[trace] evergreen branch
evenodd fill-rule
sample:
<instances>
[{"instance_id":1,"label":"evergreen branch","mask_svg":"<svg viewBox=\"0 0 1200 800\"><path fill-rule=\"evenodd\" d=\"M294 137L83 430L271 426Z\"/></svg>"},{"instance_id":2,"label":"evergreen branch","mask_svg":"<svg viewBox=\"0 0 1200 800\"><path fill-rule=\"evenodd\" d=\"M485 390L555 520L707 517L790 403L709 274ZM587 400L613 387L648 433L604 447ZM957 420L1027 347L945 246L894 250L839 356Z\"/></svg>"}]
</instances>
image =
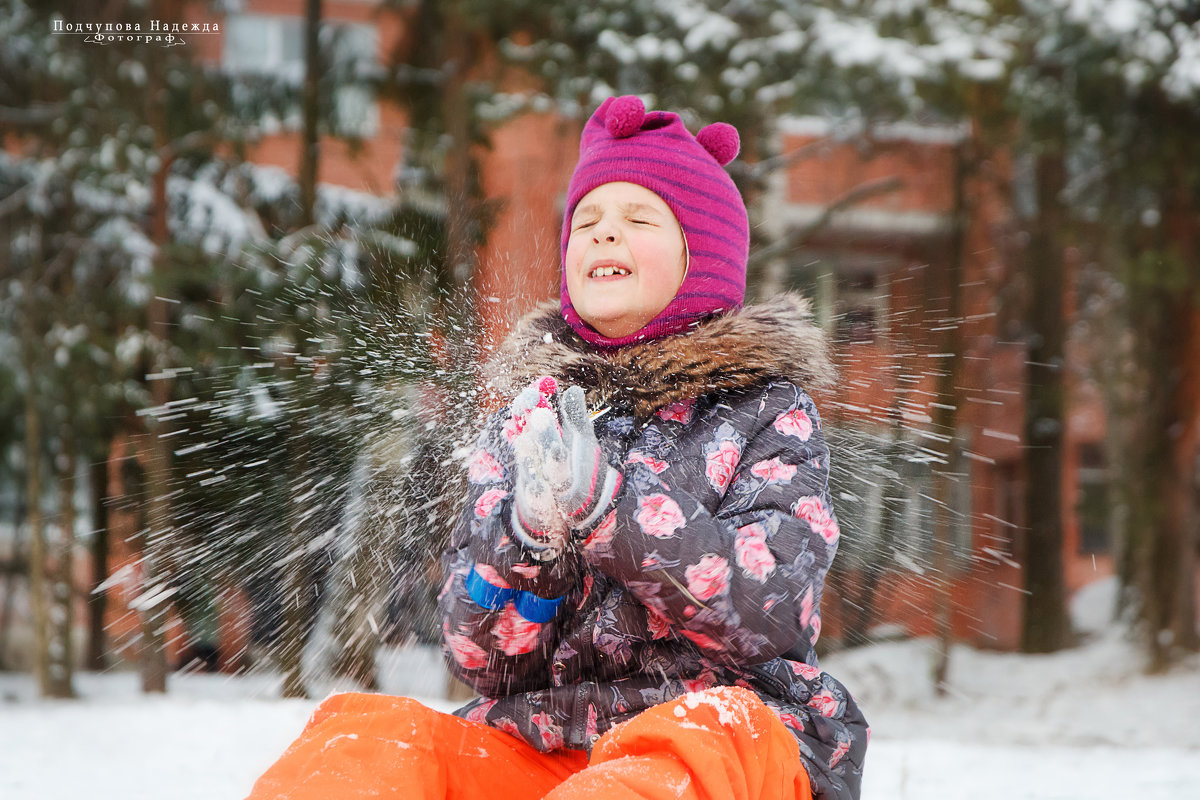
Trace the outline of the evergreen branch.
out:
<instances>
[{"instance_id":1,"label":"evergreen branch","mask_svg":"<svg viewBox=\"0 0 1200 800\"><path fill-rule=\"evenodd\" d=\"M2 200L0 200L0 220L18 211L25 203L25 199L31 189L31 184L26 184L10 194Z\"/></svg>"},{"instance_id":2,"label":"evergreen branch","mask_svg":"<svg viewBox=\"0 0 1200 800\"><path fill-rule=\"evenodd\" d=\"M37 103L25 108L17 108L0 106L0 123L17 125L40 126L48 124L63 114L69 106L65 103Z\"/></svg>"}]
</instances>

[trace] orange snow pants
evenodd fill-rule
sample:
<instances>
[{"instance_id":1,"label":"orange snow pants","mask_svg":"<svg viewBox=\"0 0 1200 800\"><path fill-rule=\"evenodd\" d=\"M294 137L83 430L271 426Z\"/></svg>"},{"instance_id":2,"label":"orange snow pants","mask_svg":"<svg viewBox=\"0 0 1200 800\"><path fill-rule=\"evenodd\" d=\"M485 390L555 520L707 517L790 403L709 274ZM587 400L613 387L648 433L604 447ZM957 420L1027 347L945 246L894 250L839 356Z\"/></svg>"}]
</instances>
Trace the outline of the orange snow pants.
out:
<instances>
[{"instance_id":1,"label":"orange snow pants","mask_svg":"<svg viewBox=\"0 0 1200 800\"><path fill-rule=\"evenodd\" d=\"M410 699L366 694L340 694L319 705L299 738L257 782L247 800L539 800L802 800L812 800L808 779L800 760L797 743L775 714L751 691L734 687L720 687L689 695L647 710L602 736L590 755L573 749L542 754L508 733L430 709Z\"/></svg>"}]
</instances>

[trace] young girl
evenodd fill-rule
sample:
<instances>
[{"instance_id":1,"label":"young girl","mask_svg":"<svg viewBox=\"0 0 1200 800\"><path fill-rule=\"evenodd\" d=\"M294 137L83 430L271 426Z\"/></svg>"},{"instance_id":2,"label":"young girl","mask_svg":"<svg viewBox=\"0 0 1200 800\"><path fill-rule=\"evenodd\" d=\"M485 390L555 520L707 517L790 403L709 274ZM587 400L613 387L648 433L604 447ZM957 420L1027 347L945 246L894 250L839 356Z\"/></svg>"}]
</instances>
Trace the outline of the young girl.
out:
<instances>
[{"instance_id":1,"label":"young girl","mask_svg":"<svg viewBox=\"0 0 1200 800\"><path fill-rule=\"evenodd\" d=\"M808 388L832 383L826 344L802 299L789 295L743 309L749 226L744 203L724 167L739 151L736 130L718 122L692 136L674 113L650 112L632 96L606 100L588 122L568 194L562 234L562 302L543 306L522 320L489 369L495 388L514 400L487 422L468 467L470 490L444 559L446 579L440 601L448 665L482 696L450 716L428 710L411 700L340 694L322 703L297 744L260 780L252 797L539 798L858 798L869 728L845 687L815 666L821 590L840 535L828 492L829 454Z\"/></svg>"}]
</instances>

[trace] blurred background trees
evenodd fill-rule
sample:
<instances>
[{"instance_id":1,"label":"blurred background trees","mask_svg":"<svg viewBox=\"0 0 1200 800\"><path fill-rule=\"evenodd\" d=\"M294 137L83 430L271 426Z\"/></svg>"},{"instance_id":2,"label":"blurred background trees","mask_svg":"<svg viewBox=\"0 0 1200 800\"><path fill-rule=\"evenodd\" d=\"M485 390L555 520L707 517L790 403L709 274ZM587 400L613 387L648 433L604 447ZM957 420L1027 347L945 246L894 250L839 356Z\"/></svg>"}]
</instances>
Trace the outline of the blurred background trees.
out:
<instances>
[{"instance_id":1,"label":"blurred background trees","mask_svg":"<svg viewBox=\"0 0 1200 800\"><path fill-rule=\"evenodd\" d=\"M33 667L45 694L69 696L73 665L138 661L146 690L164 690L168 666L272 664L288 675L287 692L304 693L302 650L370 686L379 641L432 640L430 560L445 533L455 432L485 403L475 365L516 313L556 291L556 207L581 123L604 96L633 92L697 125L719 119L739 127L743 157L731 167L753 218L752 296L798 287L813 295L819 321L837 336L846 389L821 401L837 437L836 493L846 538L832 586L843 645L884 634L896 611L888 591L931 591L942 639L989 610L966 588L1019 564L1020 646L1041 652L1069 645L1066 517L1086 513L1113 536L1116 569L1154 669L1196 646L1197 455L1200 450L1200 144L1200 7L1186 2L853 2L566 2L458 0L293 3L285 14L248 2L59 3L52 9L4 0L0 24L0 319L0 511L0 665ZM1104 412L1101 489L1076 510L1069 427L1081 386L1094 388ZM925 174L911 152L936 139L945 146L936 231L870 232L882 208L901 218ZM180 32L177 46L52 34L55 19L76 23L216 22L220 33ZM857 171L801 214L796 196L824 183L847 153L884 171ZM369 165L367 191L340 189L327 154ZM498 168L518 145L546 159L536 175ZM1007 396L988 395L1014 352L1021 384ZM1024 417L1018 431L997 434L988 403ZM1002 464L986 447L1000 435L1019 441Z\"/></svg>"}]
</instances>

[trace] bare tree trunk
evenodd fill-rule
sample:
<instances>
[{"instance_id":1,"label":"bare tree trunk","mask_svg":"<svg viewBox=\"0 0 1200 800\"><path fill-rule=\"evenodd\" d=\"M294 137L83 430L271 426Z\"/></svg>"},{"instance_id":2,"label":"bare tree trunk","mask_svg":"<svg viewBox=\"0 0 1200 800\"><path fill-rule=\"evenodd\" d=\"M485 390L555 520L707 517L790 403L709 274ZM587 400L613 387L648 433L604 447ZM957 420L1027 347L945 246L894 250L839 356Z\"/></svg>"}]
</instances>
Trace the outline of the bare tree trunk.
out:
<instances>
[{"instance_id":1,"label":"bare tree trunk","mask_svg":"<svg viewBox=\"0 0 1200 800\"><path fill-rule=\"evenodd\" d=\"M51 622L49 648L49 664L50 696L60 698L73 697L73 644L72 640L74 588L72 575L76 517L74 503L75 495L77 459L75 434L68 423L63 430L61 457L65 464L59 483L59 525L61 533L57 550L51 587Z\"/></svg>"},{"instance_id":2,"label":"bare tree trunk","mask_svg":"<svg viewBox=\"0 0 1200 800\"><path fill-rule=\"evenodd\" d=\"M1182 309L1183 337L1176 366L1179 384L1174 395L1174 411L1179 426L1174 437L1174 478L1171 484L1171 525L1180 531L1180 551L1176 566L1180 586L1174 618L1175 638L1180 649L1190 653L1200 649L1200 637L1197 630L1196 574L1200 552L1200 448L1200 364L1200 309L1195 301L1200 292L1193 290L1193 304Z\"/></svg>"},{"instance_id":3,"label":"bare tree trunk","mask_svg":"<svg viewBox=\"0 0 1200 800\"><path fill-rule=\"evenodd\" d=\"M1068 644L1069 634L1063 568L1062 453L1065 425L1064 348L1066 327L1064 305L1066 271L1063 244L1060 237L1066 223L1061 195L1065 184L1065 132L1059 129L1059 139L1049 145L1049 151L1039 155L1036 166L1037 213L1027 254L1026 278L1030 304L1029 312L1028 391L1025 422L1026 506L1027 535L1022 645L1023 651L1039 653L1057 651Z\"/></svg>"},{"instance_id":4,"label":"bare tree trunk","mask_svg":"<svg viewBox=\"0 0 1200 800\"><path fill-rule=\"evenodd\" d=\"M445 68L449 74L442 97L442 113L450 143L447 153L445 167L448 263L456 284L461 286L467 282L473 268L475 244L472 234L475 205L471 189L471 162L470 111L466 87L468 72L472 64L469 34L465 25L461 0L449 0L444 6Z\"/></svg>"},{"instance_id":5,"label":"bare tree trunk","mask_svg":"<svg viewBox=\"0 0 1200 800\"><path fill-rule=\"evenodd\" d=\"M165 639L168 603L161 597L171 579L169 552L173 530L170 490L171 451L166 435L170 433L170 423L152 416L147 418L150 460L146 478L148 527L142 546L143 593L140 614L142 649L139 658L143 691L147 693L165 693L168 667ZM151 62L147 90L147 117L154 131L156 152L160 155L160 165L153 177L149 237L155 246L154 271L161 277L166 277L171 269L165 253L170 237L167 222L168 207L167 180L174 158L165 111L168 89L164 80L165 64ZM168 377L169 310L167 301L156 295L148 303L148 323L153 345L151 395L154 406L162 410L171 397L171 383ZM179 4L173 0L160 0L154 6L159 19L178 19Z\"/></svg>"},{"instance_id":6,"label":"bare tree trunk","mask_svg":"<svg viewBox=\"0 0 1200 800\"><path fill-rule=\"evenodd\" d=\"M308 595L312 590L308 532L311 516L305 513L304 499L314 481L313 473L304 466L312 455L306 446L307 439L300 425L293 421L288 437L288 460L290 471L287 490L289 496L288 519L288 542L290 559L285 567L282 601L283 625L278 643L277 657L283 675L282 696L288 698L305 698L309 696L303 678L303 658L309 610Z\"/></svg>"},{"instance_id":7,"label":"bare tree trunk","mask_svg":"<svg viewBox=\"0 0 1200 800\"><path fill-rule=\"evenodd\" d=\"M1135 295L1131 307L1139 341L1139 378L1144 393L1131 440L1128 495L1131 508L1128 523L1132 567L1151 672L1163 671L1171 664L1178 643L1178 611L1186 601L1181 596L1181 561L1185 560L1183 545L1188 536L1179 525L1186 525L1186 516L1180 517L1180 483L1170 429L1181 422L1173 417L1176 388L1168 377L1166 386L1161 385L1179 359L1178 308L1167 291L1160 289Z\"/></svg>"},{"instance_id":8,"label":"bare tree trunk","mask_svg":"<svg viewBox=\"0 0 1200 800\"><path fill-rule=\"evenodd\" d=\"M313 586L308 548L311 537L309 533L311 515L306 515L301 498L314 480L310 464L311 453L307 445L309 439L300 420L293 419L289 429L287 453L289 476L287 489L289 500L287 521L289 554L293 556L285 567L281 599L283 623L277 643L276 660L283 674L282 696L290 698L305 698L309 696L303 677L303 653L309 627L309 595ZM319 157L319 105L318 82L321 65L319 42L322 13L321 0L307 0L305 24L305 58L306 66L303 109L304 131L300 169L301 227L313 225ZM302 349L302 336L293 327L289 336L298 355Z\"/></svg>"},{"instance_id":9,"label":"bare tree trunk","mask_svg":"<svg viewBox=\"0 0 1200 800\"><path fill-rule=\"evenodd\" d=\"M301 213L300 228L311 226L315 220L314 212L319 158L319 79L321 71L319 40L322 17L322 0L306 0L305 35L305 78L303 94L303 131L299 183Z\"/></svg>"},{"instance_id":10,"label":"bare tree trunk","mask_svg":"<svg viewBox=\"0 0 1200 800\"><path fill-rule=\"evenodd\" d=\"M1196 616L1193 584L1196 559L1195 467L1200 438L1196 413L1200 403L1200 317L1196 304L1200 296L1200 279L1181 286L1161 275L1143 278L1144 284L1134 286L1128 307L1137 340L1141 404L1131 445L1132 467L1130 476L1131 510L1128 528L1151 672L1166 670L1182 652L1196 650ZM1165 248L1186 265L1195 255L1197 233L1192 224L1175 224ZM1168 204L1169 223L1190 217L1181 209Z\"/></svg>"},{"instance_id":11,"label":"bare tree trunk","mask_svg":"<svg viewBox=\"0 0 1200 800\"><path fill-rule=\"evenodd\" d=\"M1165 488L1168 510L1167 528L1178 532L1177 549L1172 558L1178 588L1172 613L1172 635L1178 651L1193 652L1200 648L1197 626L1195 579L1200 547L1200 510L1196 503L1200 465L1200 278L1194 270L1200 250L1200 202L1177 177L1168 190L1168 223L1172 248L1181 263L1192 266L1190 283L1173 293L1174 356L1167 379L1171 399L1169 423L1163 430L1170 440L1172 476Z\"/></svg>"},{"instance_id":12,"label":"bare tree trunk","mask_svg":"<svg viewBox=\"0 0 1200 800\"><path fill-rule=\"evenodd\" d=\"M25 456L27 500L29 509L30 543L29 566L30 593L34 630L34 674L42 696L50 696L51 688L48 653L49 613L46 594L46 546L44 524L41 509L41 416L40 401L36 394L35 366L30 359L27 363L27 370L30 380L26 388L25 409Z\"/></svg>"},{"instance_id":13,"label":"bare tree trunk","mask_svg":"<svg viewBox=\"0 0 1200 800\"><path fill-rule=\"evenodd\" d=\"M147 526L142 544L143 600L140 616L142 633L142 651L139 656L143 691L149 693L165 693L168 668L165 637L169 605L162 595L171 581L169 554L173 532L172 513L169 496L170 486L171 453L166 435L169 431L169 423L154 419L148 423L150 463L146 476ZM168 324L166 302L156 299L150 303L151 328L157 349L155 361L159 377L151 387L154 406L164 408L170 397L169 382L163 375Z\"/></svg>"},{"instance_id":14,"label":"bare tree trunk","mask_svg":"<svg viewBox=\"0 0 1200 800\"><path fill-rule=\"evenodd\" d=\"M25 457L27 500L29 509L30 543L29 567L31 604L34 628L34 674L42 696L53 696L53 685L50 674L50 616L47 593L47 554L45 525L42 513L42 399L39 395L38 362L38 343L42 329L36 317L40 310L36 291L37 277L44 266L41 222L37 219L33 232L33 261L26 276L23 334L23 352L26 377L25 398Z\"/></svg>"},{"instance_id":15,"label":"bare tree trunk","mask_svg":"<svg viewBox=\"0 0 1200 800\"><path fill-rule=\"evenodd\" d=\"M106 457L93 462L90 469L90 475L93 516L92 526L93 530L90 554L92 565L91 591L88 596L88 631L85 664L87 670L97 671L105 669L105 648L104 620L107 604L107 592L100 588L108 578L107 566L109 537L108 525L107 484L108 466ZM107 455L109 446L107 442L102 452Z\"/></svg>"},{"instance_id":16,"label":"bare tree trunk","mask_svg":"<svg viewBox=\"0 0 1200 800\"><path fill-rule=\"evenodd\" d=\"M967 205L966 184L970 167L965 145L960 144L955 152L954 209L944 288L947 304L946 321L939 326L943 329L938 351L945 354L937 384L938 399L932 414L934 434L947 437L944 450L945 463L940 470L934 468L935 519L933 565L936 576L936 647L932 676L935 690L940 696L946 693L951 645L953 636L951 584L953 576L952 529L955 496L954 483L960 479L961 451L957 435L958 387L961 383L963 336L962 289L966 228L969 212Z\"/></svg>"}]
</instances>

